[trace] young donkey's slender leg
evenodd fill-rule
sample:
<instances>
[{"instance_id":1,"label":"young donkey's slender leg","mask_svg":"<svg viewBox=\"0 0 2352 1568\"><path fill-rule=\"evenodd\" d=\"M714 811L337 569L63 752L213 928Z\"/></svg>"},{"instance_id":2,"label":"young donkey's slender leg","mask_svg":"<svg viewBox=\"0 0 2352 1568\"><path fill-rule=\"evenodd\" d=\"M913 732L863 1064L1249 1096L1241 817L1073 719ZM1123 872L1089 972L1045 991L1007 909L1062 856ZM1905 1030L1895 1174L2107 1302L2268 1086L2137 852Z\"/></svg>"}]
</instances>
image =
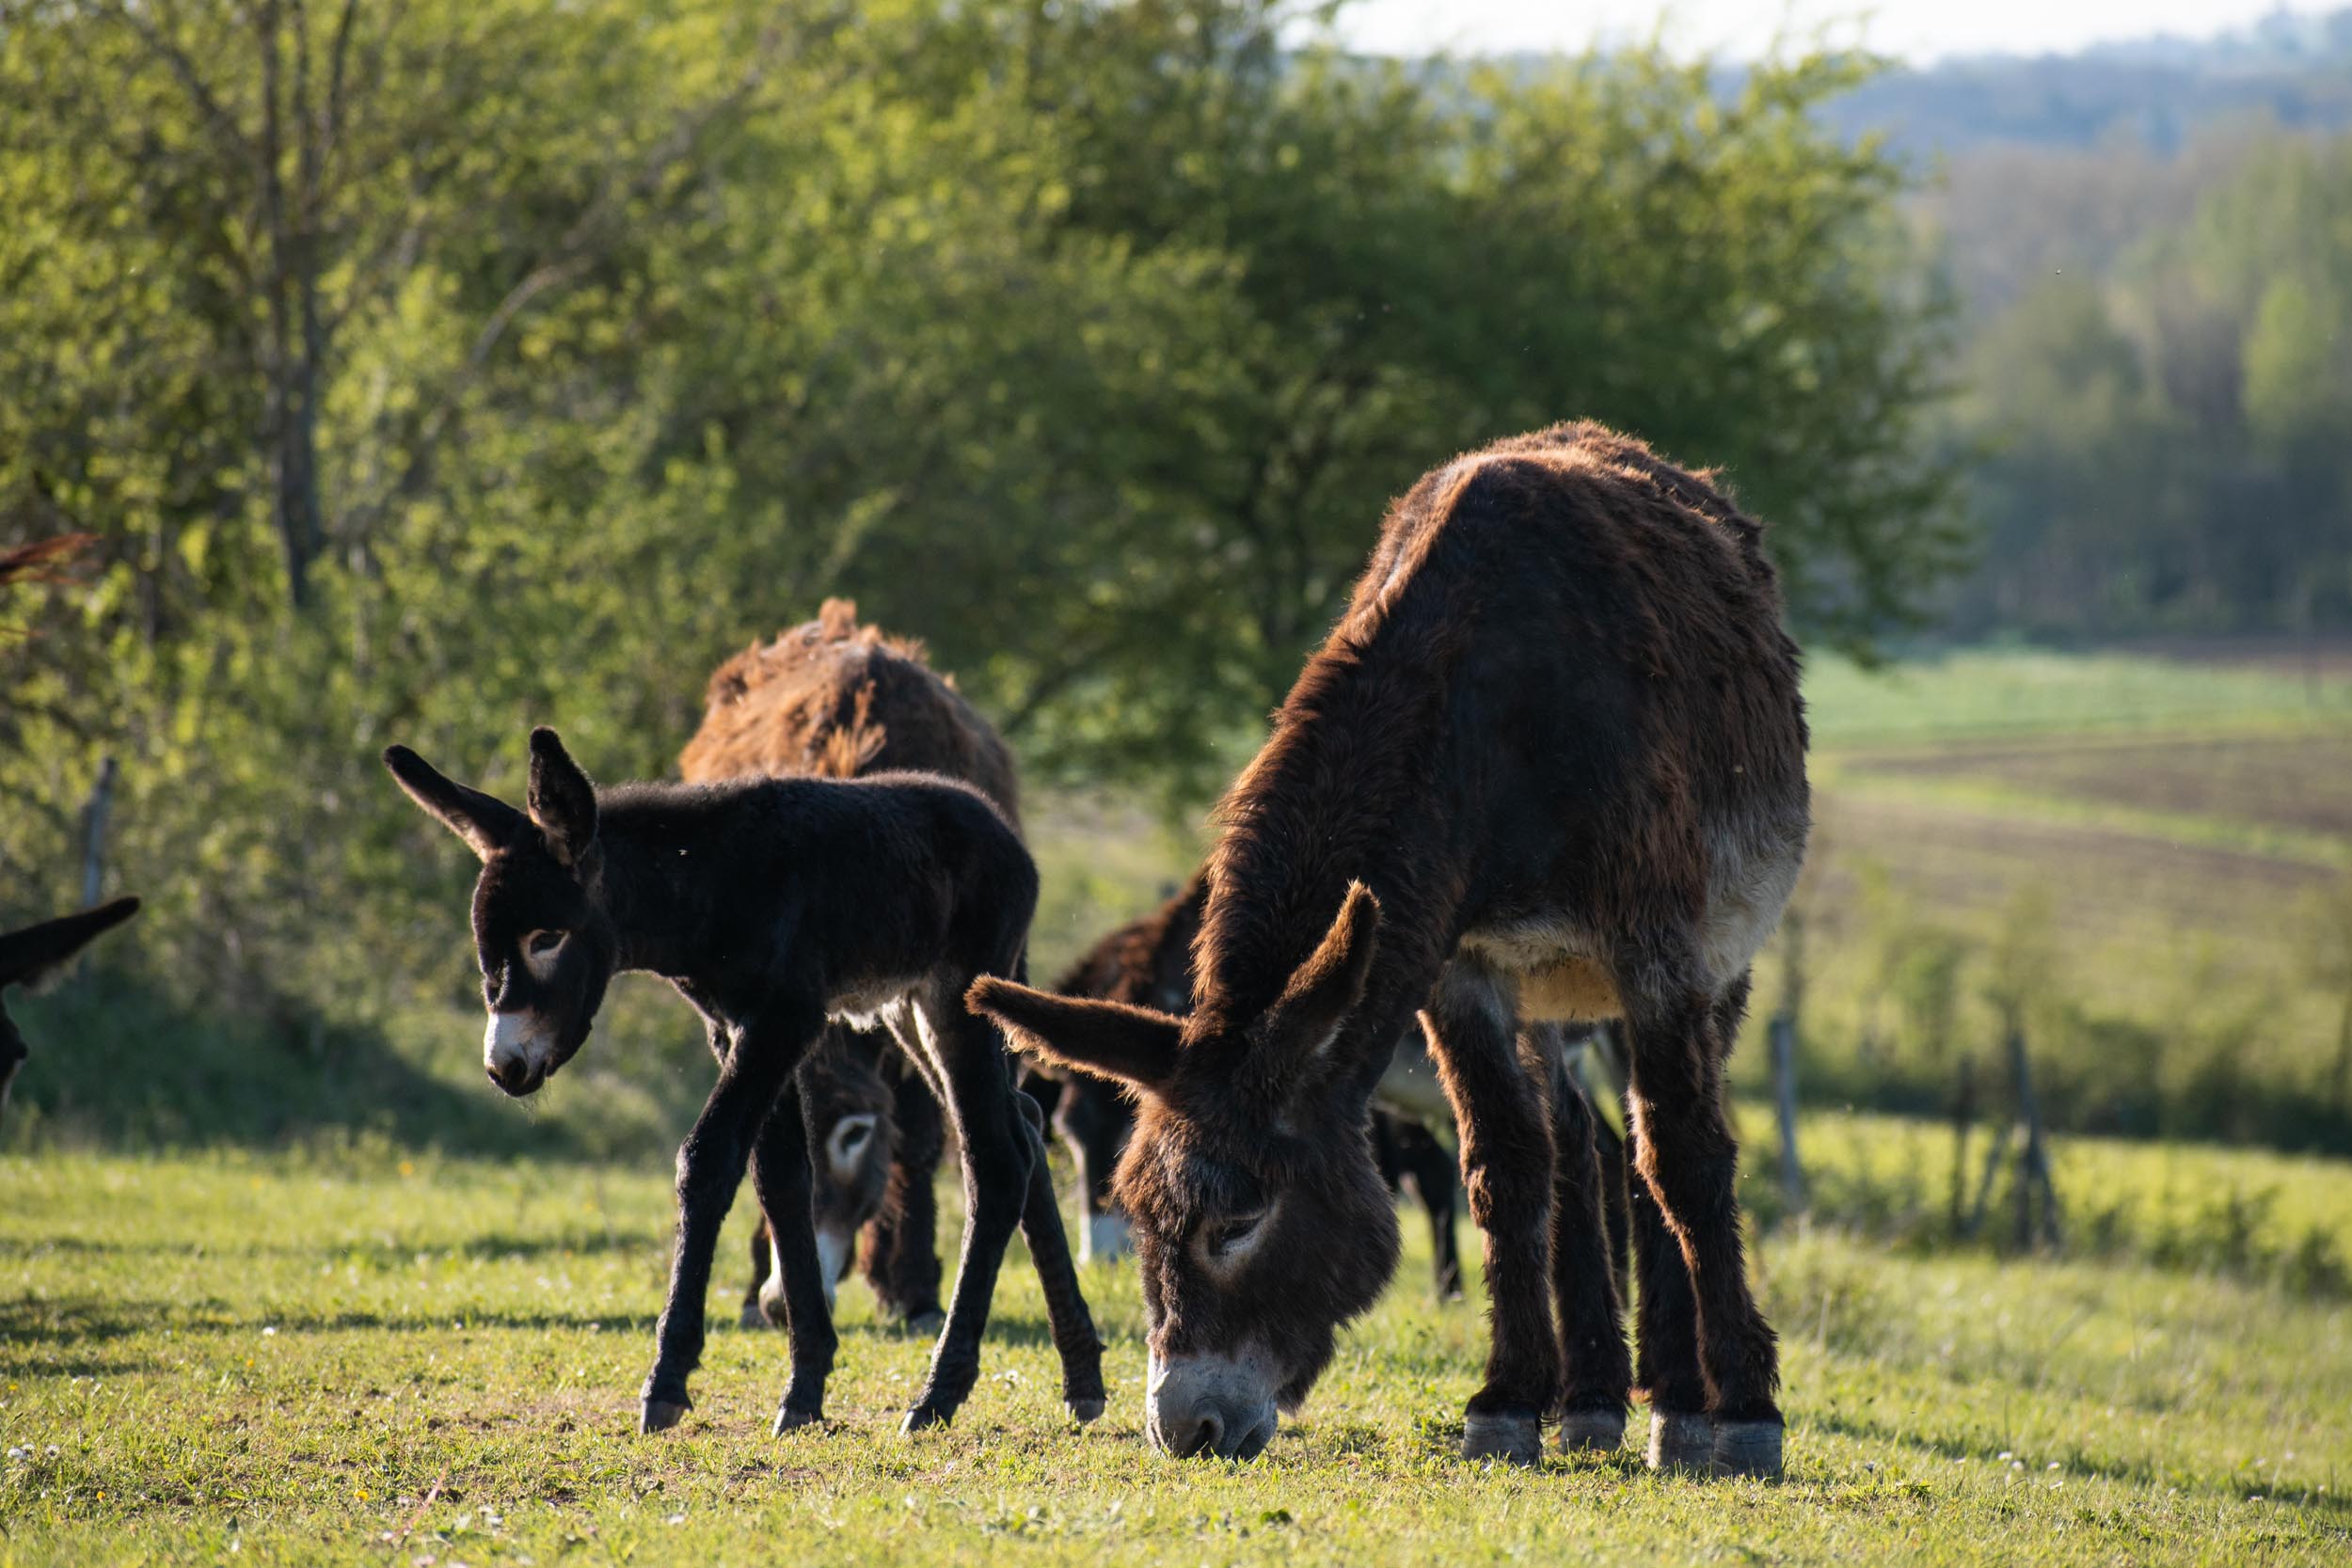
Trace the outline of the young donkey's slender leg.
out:
<instances>
[{"instance_id":1,"label":"young donkey's slender leg","mask_svg":"<svg viewBox=\"0 0 2352 1568\"><path fill-rule=\"evenodd\" d=\"M914 1003L921 1049L930 1054L931 1077L946 1086L947 1110L959 1137L967 1218L946 1316L924 1386L905 1418L904 1429L911 1433L949 1421L977 1378L979 1347L1004 1251L1026 1207L1034 1157L1025 1124L1015 1107L1008 1055L993 1030L962 1007L961 988L943 989Z\"/></svg>"},{"instance_id":2,"label":"young donkey's slender leg","mask_svg":"<svg viewBox=\"0 0 2352 1568\"><path fill-rule=\"evenodd\" d=\"M1722 1073L1727 1025L1736 1024L1745 981L1719 1000L1698 986L1694 960L1640 966L1633 972L1674 978L1648 990L1629 987L1626 999L1631 1036L1631 1091L1639 1171L1681 1249L1696 1307L1700 1364L1713 1422L1712 1461L1717 1471L1736 1474L1777 1475L1781 1469L1783 1424L1778 1403L1777 1343L1748 1289L1736 1191L1737 1146L1724 1101Z\"/></svg>"},{"instance_id":3,"label":"young donkey's slender leg","mask_svg":"<svg viewBox=\"0 0 2352 1568\"><path fill-rule=\"evenodd\" d=\"M1033 1164L1021 1225L1045 1296L1051 1329L1062 1367L1065 1404L1074 1418L1084 1424L1101 1417L1107 1402L1101 1371L1103 1346L1078 1284L1044 1147L1042 1114L1031 1097L1017 1089L1012 1092L1030 1143Z\"/></svg>"},{"instance_id":4,"label":"young donkey's slender leg","mask_svg":"<svg viewBox=\"0 0 2352 1568\"><path fill-rule=\"evenodd\" d=\"M788 1333L791 1373L772 1426L776 1434L822 1421L825 1386L837 1348L811 1214L812 1186L805 1110L797 1085L788 1082L760 1132L753 1156L754 1185L769 1223L782 1291L783 1323Z\"/></svg>"},{"instance_id":5,"label":"young donkey's slender leg","mask_svg":"<svg viewBox=\"0 0 2352 1568\"><path fill-rule=\"evenodd\" d=\"M1422 1020L1432 1056L1457 1119L1462 1172L1471 1215L1484 1235L1491 1338L1486 1383L1468 1403L1462 1453L1469 1458L1494 1456L1530 1465L1541 1457L1540 1419L1553 1405L1559 1389L1560 1352L1549 1306L1553 1150L1540 1091L1517 1054L1509 994L1495 977L1457 958L1442 974Z\"/></svg>"},{"instance_id":6,"label":"young donkey's slender leg","mask_svg":"<svg viewBox=\"0 0 2352 1568\"><path fill-rule=\"evenodd\" d=\"M738 1025L716 1085L677 1156L678 1232L665 1305L657 1328L658 1356L642 1394L641 1430L650 1433L675 1426L691 1405L687 1381L698 1363L705 1338L705 1305L717 1238L763 1123L776 1104L792 1071L824 1023L820 1006L794 1005L777 1007ZM804 1203L797 1215L769 1212L771 1224L814 1230Z\"/></svg>"},{"instance_id":7,"label":"young donkey's slender leg","mask_svg":"<svg viewBox=\"0 0 2352 1568\"><path fill-rule=\"evenodd\" d=\"M1596 1148L1597 1116L1583 1091L1569 1071L1555 1033L1538 1037L1539 1050L1549 1065L1556 1165L1552 1246L1553 1290L1559 1314L1565 1372L1560 1438L1563 1450L1590 1449L1613 1452L1622 1442L1632 1376L1605 1218L1604 1174Z\"/></svg>"}]
</instances>

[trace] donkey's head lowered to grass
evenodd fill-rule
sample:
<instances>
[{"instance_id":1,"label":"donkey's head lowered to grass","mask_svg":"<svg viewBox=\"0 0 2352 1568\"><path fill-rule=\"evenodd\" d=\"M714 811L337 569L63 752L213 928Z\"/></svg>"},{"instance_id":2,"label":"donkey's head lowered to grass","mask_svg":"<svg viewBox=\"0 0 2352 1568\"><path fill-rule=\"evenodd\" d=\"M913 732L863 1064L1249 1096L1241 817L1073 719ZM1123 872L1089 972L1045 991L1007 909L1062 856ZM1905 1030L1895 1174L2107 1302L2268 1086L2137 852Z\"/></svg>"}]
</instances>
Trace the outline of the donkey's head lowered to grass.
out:
<instances>
[{"instance_id":1,"label":"donkey's head lowered to grass","mask_svg":"<svg viewBox=\"0 0 2352 1568\"><path fill-rule=\"evenodd\" d=\"M483 863L471 902L471 921L488 1015L484 1063L491 1081L510 1096L529 1096L585 1042L618 958L614 929L600 896L602 866L595 789L552 729L532 732L527 813L447 778L405 746L389 747L383 760L405 794L470 847Z\"/></svg>"},{"instance_id":2,"label":"donkey's head lowered to grass","mask_svg":"<svg viewBox=\"0 0 2352 1568\"><path fill-rule=\"evenodd\" d=\"M1296 1408L1332 1356L1338 1327L1371 1306L1393 1272L1399 1246L1395 1212L1366 1136L1368 1096L1393 1042L1393 1030L1372 1036L1375 1053L1345 1027L1360 1002L1379 941L1380 906L1368 888L1351 883L1327 932L1294 971L1271 1006L1237 1024L1213 1009L1180 1019L1150 1008L1053 995L989 978L973 987L971 1005L998 1022L1020 1048L1050 1063L1125 1085L1137 1099L1136 1127L1116 1173L1115 1195L1131 1220L1151 1333L1150 1418L1178 1406L1213 1414L1183 1435L1152 1433L1166 1448L1251 1457L1274 1436L1278 1408Z\"/></svg>"}]
</instances>

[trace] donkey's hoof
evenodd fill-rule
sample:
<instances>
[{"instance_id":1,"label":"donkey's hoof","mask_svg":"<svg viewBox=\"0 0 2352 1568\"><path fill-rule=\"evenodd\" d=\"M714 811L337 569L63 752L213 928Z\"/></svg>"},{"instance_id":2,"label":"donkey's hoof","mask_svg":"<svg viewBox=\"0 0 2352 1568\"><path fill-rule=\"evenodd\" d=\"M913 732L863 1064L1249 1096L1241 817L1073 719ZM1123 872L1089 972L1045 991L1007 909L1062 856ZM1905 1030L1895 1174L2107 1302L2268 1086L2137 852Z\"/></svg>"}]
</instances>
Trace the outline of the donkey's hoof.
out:
<instances>
[{"instance_id":1,"label":"donkey's hoof","mask_svg":"<svg viewBox=\"0 0 2352 1568\"><path fill-rule=\"evenodd\" d=\"M936 1338L943 1330L946 1322L945 1312L936 1308L913 1315L903 1320L905 1329L911 1336L922 1338Z\"/></svg>"},{"instance_id":2,"label":"donkey's hoof","mask_svg":"<svg viewBox=\"0 0 2352 1568\"><path fill-rule=\"evenodd\" d=\"M1712 1446L1712 1464L1716 1473L1728 1477L1777 1479L1783 1474L1784 1422L1776 1418L1757 1420L1722 1420L1715 1423Z\"/></svg>"},{"instance_id":3,"label":"donkey's hoof","mask_svg":"<svg viewBox=\"0 0 2352 1568\"><path fill-rule=\"evenodd\" d=\"M782 1291L762 1290L755 1307L747 1310L747 1321L755 1314L765 1325L783 1326L787 1322L787 1302Z\"/></svg>"},{"instance_id":4,"label":"donkey's hoof","mask_svg":"<svg viewBox=\"0 0 2352 1568\"><path fill-rule=\"evenodd\" d=\"M1080 1425L1091 1424L1104 1414L1106 1407L1106 1400L1100 1396L1082 1398L1070 1398L1065 1401L1066 1406L1073 1418Z\"/></svg>"},{"instance_id":5,"label":"donkey's hoof","mask_svg":"<svg viewBox=\"0 0 2352 1568\"><path fill-rule=\"evenodd\" d=\"M1466 1418L1460 1456L1470 1460L1497 1458L1517 1465L1533 1465L1540 1462L1542 1449L1539 1419L1535 1415L1470 1413Z\"/></svg>"},{"instance_id":6,"label":"donkey's hoof","mask_svg":"<svg viewBox=\"0 0 2352 1568\"><path fill-rule=\"evenodd\" d=\"M688 1402L647 1398L642 1402L640 1433L650 1434L669 1430L679 1424L691 1406Z\"/></svg>"},{"instance_id":7,"label":"donkey's hoof","mask_svg":"<svg viewBox=\"0 0 2352 1568\"><path fill-rule=\"evenodd\" d=\"M1614 1452L1622 1446L1627 1418L1622 1411L1567 1411L1562 1418L1559 1435L1560 1449L1565 1453L1591 1452L1599 1453Z\"/></svg>"},{"instance_id":8,"label":"donkey's hoof","mask_svg":"<svg viewBox=\"0 0 2352 1568\"><path fill-rule=\"evenodd\" d=\"M781 1437L790 1433L811 1427L822 1426L823 1422L821 1412L804 1411L787 1405L779 1408L772 1424L771 1435Z\"/></svg>"},{"instance_id":9,"label":"donkey's hoof","mask_svg":"<svg viewBox=\"0 0 2352 1568\"><path fill-rule=\"evenodd\" d=\"M947 1426L952 1421L953 1410L925 1402L909 1409L902 1422L901 1434L912 1434L936 1428Z\"/></svg>"},{"instance_id":10,"label":"donkey's hoof","mask_svg":"<svg viewBox=\"0 0 2352 1568\"><path fill-rule=\"evenodd\" d=\"M765 1330L772 1325L762 1306L756 1302L747 1302L742 1306L739 1315L739 1326L746 1330Z\"/></svg>"},{"instance_id":11,"label":"donkey's hoof","mask_svg":"<svg viewBox=\"0 0 2352 1568\"><path fill-rule=\"evenodd\" d=\"M1652 1470L1706 1472L1711 1469L1714 1458L1715 1422L1707 1414L1655 1410L1651 1412L1650 1433L1645 1460Z\"/></svg>"}]
</instances>

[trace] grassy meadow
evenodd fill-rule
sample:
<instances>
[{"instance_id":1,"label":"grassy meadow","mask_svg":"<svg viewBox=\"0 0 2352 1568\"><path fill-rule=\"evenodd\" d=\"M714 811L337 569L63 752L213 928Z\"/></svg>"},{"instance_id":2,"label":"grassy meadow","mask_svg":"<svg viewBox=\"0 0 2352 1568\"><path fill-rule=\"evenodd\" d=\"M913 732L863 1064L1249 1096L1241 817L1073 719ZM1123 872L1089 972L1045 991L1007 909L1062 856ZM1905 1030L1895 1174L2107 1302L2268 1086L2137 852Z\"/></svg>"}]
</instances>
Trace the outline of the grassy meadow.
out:
<instances>
[{"instance_id":1,"label":"grassy meadow","mask_svg":"<svg viewBox=\"0 0 2352 1568\"><path fill-rule=\"evenodd\" d=\"M1480 1302L1434 1303L1417 1219L1395 1288L1354 1331L1302 1418L1248 1466L1161 1463L1142 1444L1140 1314L1131 1271L1097 1266L1088 1287L1111 1342L1112 1411L1083 1433L1063 1418L1035 1279L1018 1257L1007 1269L981 1386L952 1431L909 1441L895 1427L929 1347L875 1322L863 1287L850 1287L829 1430L774 1441L766 1429L785 1368L776 1338L733 1328L741 1208L722 1248L711 1345L685 1428L655 1440L632 1431L671 1236L668 1153L708 1083L691 1020L658 985L625 983L580 1062L528 1106L502 1103L480 1081L470 997L304 1037L197 1025L93 973L17 1006L34 1047L0 1154L0 1563L352 1560L432 1568L670 1561L1204 1562L1726 1561L2344 1562L2352 1551L2352 1169L2328 1080L2344 998L2324 961L2328 901L2352 871L2352 669L1982 652L1870 675L1830 660L1812 669L1820 836L1802 897L1807 1214L1777 1191L1757 1040L1738 1057L1757 1275L1787 1350L1789 1476L1777 1485L1651 1478L1627 1449L1520 1473L1465 1465L1451 1451L1485 1346ZM2015 998L2054 1122L2064 1243L2010 1256L2002 1223L1962 1243L1948 1223L1956 1148L1944 1115L1964 1059L1977 1063L1980 1118L1961 1159L1973 1185L1989 1122L2005 1117L1995 996ZM1152 902L1199 852L1193 834L1115 801L1044 800L1029 812L1045 882L1032 967L1049 977L1101 929Z\"/></svg>"},{"instance_id":2,"label":"grassy meadow","mask_svg":"<svg viewBox=\"0 0 2352 1568\"><path fill-rule=\"evenodd\" d=\"M658 1561L1213 1562L2032 1560L2039 1563L2341 1562L2352 1548L2352 1307L2218 1274L2122 1263L1927 1256L1824 1226L1773 1230L1756 1265L1787 1347L1789 1475L1779 1485L1655 1479L1633 1450L1520 1472L1469 1466L1451 1455L1484 1340L1477 1302L1433 1304L1418 1226L1396 1288L1353 1333L1302 1419L1249 1465L1179 1465L1152 1458L1139 1433L1143 1355L1133 1272L1097 1265L1088 1283L1111 1341L1112 1411L1085 1433L1065 1422L1033 1275L1009 1267L981 1385L953 1430L908 1441L894 1429L927 1347L873 1323L863 1287L849 1288L831 1429L775 1441L766 1431L784 1369L773 1334L716 1327L687 1426L657 1440L631 1430L668 1242L668 1185L660 1169L465 1160L373 1150L142 1159L56 1154L0 1160L0 1253L16 1280L0 1309L0 1563L389 1561L415 1567ZM2346 1224L2352 1172L2279 1165L2277 1180L2325 1184L2311 1201ZM2139 1173L2208 1155L2137 1150ZM1824 1155L1854 1130L1821 1127Z\"/></svg>"}]
</instances>

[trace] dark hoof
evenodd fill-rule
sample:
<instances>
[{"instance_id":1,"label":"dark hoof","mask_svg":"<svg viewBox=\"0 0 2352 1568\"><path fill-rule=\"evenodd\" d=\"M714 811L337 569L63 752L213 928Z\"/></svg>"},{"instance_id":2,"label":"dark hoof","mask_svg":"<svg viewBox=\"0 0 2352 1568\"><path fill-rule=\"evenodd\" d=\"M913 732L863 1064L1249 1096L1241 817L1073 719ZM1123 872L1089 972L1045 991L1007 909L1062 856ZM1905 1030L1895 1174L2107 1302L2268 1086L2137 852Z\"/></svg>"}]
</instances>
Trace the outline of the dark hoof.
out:
<instances>
[{"instance_id":1,"label":"dark hoof","mask_svg":"<svg viewBox=\"0 0 2352 1568\"><path fill-rule=\"evenodd\" d=\"M739 1326L746 1330L765 1330L774 1325L761 1306L755 1301L743 1305L739 1316Z\"/></svg>"},{"instance_id":2,"label":"dark hoof","mask_svg":"<svg viewBox=\"0 0 2352 1568\"><path fill-rule=\"evenodd\" d=\"M689 1402L668 1401L647 1398L642 1402L640 1433L648 1434L666 1431L677 1426L691 1407Z\"/></svg>"},{"instance_id":3,"label":"dark hoof","mask_svg":"<svg viewBox=\"0 0 2352 1568\"><path fill-rule=\"evenodd\" d=\"M1460 1452L1463 1458L1472 1460L1497 1458L1517 1465L1534 1465L1540 1462L1542 1449L1539 1418L1533 1414L1468 1414Z\"/></svg>"},{"instance_id":4,"label":"dark hoof","mask_svg":"<svg viewBox=\"0 0 2352 1568\"><path fill-rule=\"evenodd\" d=\"M1707 1414L1653 1410L1648 1443L1645 1457L1649 1468L1660 1471L1709 1472L1713 1465L1714 1422Z\"/></svg>"},{"instance_id":5,"label":"dark hoof","mask_svg":"<svg viewBox=\"0 0 2352 1568\"><path fill-rule=\"evenodd\" d=\"M911 1336L926 1338L936 1338L946 1326L946 1316L943 1310L933 1309L914 1315L904 1320L904 1326Z\"/></svg>"},{"instance_id":6,"label":"dark hoof","mask_svg":"<svg viewBox=\"0 0 2352 1568\"><path fill-rule=\"evenodd\" d=\"M1098 1396L1089 1398L1074 1398L1066 1400L1066 1406L1073 1418L1081 1425L1089 1424L1098 1419L1105 1413L1106 1402L1104 1398Z\"/></svg>"},{"instance_id":7,"label":"dark hoof","mask_svg":"<svg viewBox=\"0 0 2352 1568\"><path fill-rule=\"evenodd\" d=\"M771 1435L781 1437L790 1433L812 1427L820 1427L823 1423L821 1413L798 1410L788 1406L779 1408L772 1424Z\"/></svg>"},{"instance_id":8,"label":"dark hoof","mask_svg":"<svg viewBox=\"0 0 2352 1568\"><path fill-rule=\"evenodd\" d=\"M1569 1411L1562 1417L1558 1443L1564 1453L1613 1453L1622 1446L1626 1422L1625 1413L1607 1411Z\"/></svg>"},{"instance_id":9,"label":"dark hoof","mask_svg":"<svg viewBox=\"0 0 2352 1568\"><path fill-rule=\"evenodd\" d=\"M1784 1422L1776 1418L1757 1420L1721 1420L1715 1423L1712 1445L1712 1465L1718 1475L1777 1480L1783 1473Z\"/></svg>"},{"instance_id":10,"label":"dark hoof","mask_svg":"<svg viewBox=\"0 0 2352 1568\"><path fill-rule=\"evenodd\" d=\"M901 1433L909 1435L932 1429L946 1427L952 1421L953 1411L924 1403L912 1408L907 1412L901 1426Z\"/></svg>"}]
</instances>

